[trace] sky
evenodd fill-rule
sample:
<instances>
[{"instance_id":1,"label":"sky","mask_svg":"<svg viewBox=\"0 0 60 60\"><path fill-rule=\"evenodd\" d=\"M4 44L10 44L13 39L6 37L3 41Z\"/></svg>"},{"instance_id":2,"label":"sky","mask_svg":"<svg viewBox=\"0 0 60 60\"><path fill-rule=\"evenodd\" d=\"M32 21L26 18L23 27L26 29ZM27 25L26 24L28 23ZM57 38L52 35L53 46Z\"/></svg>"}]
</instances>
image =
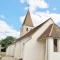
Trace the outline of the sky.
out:
<instances>
[{"instance_id":1,"label":"sky","mask_svg":"<svg viewBox=\"0 0 60 60\"><path fill-rule=\"evenodd\" d=\"M55 23L59 26L60 26L60 0L0 0L0 39L3 39L7 37L8 36L12 36L18 38L20 37L20 29L24 20L25 17L28 10L30 11L31 18L33 22L34 26L36 26L40 24L42 22L51 17Z\"/></svg>"}]
</instances>

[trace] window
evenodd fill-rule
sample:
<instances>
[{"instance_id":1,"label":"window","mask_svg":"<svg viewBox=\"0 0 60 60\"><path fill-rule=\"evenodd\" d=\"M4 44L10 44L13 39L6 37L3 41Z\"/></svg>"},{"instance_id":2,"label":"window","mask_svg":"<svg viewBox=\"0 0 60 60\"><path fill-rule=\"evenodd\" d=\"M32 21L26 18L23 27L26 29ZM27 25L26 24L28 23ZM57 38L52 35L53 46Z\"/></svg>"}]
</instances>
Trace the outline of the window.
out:
<instances>
[{"instance_id":1,"label":"window","mask_svg":"<svg viewBox=\"0 0 60 60\"><path fill-rule=\"evenodd\" d=\"M28 31L28 28L26 28L26 31Z\"/></svg>"},{"instance_id":2,"label":"window","mask_svg":"<svg viewBox=\"0 0 60 60\"><path fill-rule=\"evenodd\" d=\"M54 39L54 52L58 52L57 49L57 39Z\"/></svg>"}]
</instances>

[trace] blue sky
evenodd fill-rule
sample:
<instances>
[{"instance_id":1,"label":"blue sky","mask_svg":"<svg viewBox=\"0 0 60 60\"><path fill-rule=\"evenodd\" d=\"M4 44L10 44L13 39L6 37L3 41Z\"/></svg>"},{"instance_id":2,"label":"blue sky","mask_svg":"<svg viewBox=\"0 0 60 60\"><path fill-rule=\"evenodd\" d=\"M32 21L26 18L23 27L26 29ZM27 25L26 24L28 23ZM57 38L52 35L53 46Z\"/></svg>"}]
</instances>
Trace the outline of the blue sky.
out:
<instances>
[{"instance_id":1,"label":"blue sky","mask_svg":"<svg viewBox=\"0 0 60 60\"><path fill-rule=\"evenodd\" d=\"M25 16L28 9L28 7L31 13L31 17L33 21L35 26L38 26L36 25L40 24L41 21L43 20L43 21L49 18L50 16L54 21L54 22L60 26L60 0L0 0L0 26L4 26L0 28L3 29L5 30L1 31L3 30L0 31L1 36L0 37L3 36L2 38L4 38L8 35L12 35L11 33L14 33L13 36L17 37L16 36L17 33L18 35L17 36L20 34L20 32L19 34L20 29L21 26ZM8 27L6 28L4 29L4 27Z\"/></svg>"},{"instance_id":2,"label":"blue sky","mask_svg":"<svg viewBox=\"0 0 60 60\"><path fill-rule=\"evenodd\" d=\"M13 28L19 30L21 23L19 20L19 17L25 13L24 10L24 5L21 5L19 1L20 0L0 0L0 15L2 15L6 18L2 20L6 21L9 25L11 25L16 26ZM22 12L23 12L23 13L22 14ZM1 18L0 17L0 19L1 19Z\"/></svg>"}]
</instances>

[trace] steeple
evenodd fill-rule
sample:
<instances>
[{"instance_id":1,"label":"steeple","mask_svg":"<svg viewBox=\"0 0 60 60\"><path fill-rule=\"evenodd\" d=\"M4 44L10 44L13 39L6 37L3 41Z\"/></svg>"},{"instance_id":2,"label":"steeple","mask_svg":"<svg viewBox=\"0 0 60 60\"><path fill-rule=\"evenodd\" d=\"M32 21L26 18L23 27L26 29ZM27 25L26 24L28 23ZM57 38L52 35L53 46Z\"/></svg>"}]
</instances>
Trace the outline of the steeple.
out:
<instances>
[{"instance_id":1,"label":"steeple","mask_svg":"<svg viewBox=\"0 0 60 60\"><path fill-rule=\"evenodd\" d=\"M32 22L29 10L28 11L24 20L23 25L24 25L28 26L33 27L33 22Z\"/></svg>"},{"instance_id":2,"label":"steeple","mask_svg":"<svg viewBox=\"0 0 60 60\"><path fill-rule=\"evenodd\" d=\"M29 10L28 11L25 18L22 26L20 32L20 36L23 36L27 33L34 28L31 18Z\"/></svg>"}]
</instances>

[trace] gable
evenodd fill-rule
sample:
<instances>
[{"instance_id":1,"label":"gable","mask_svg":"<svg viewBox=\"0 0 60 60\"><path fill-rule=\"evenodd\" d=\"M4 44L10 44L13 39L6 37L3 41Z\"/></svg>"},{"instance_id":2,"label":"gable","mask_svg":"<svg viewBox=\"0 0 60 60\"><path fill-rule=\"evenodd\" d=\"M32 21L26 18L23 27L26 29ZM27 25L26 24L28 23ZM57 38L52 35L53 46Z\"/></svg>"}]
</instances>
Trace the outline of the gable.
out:
<instances>
[{"instance_id":1,"label":"gable","mask_svg":"<svg viewBox=\"0 0 60 60\"><path fill-rule=\"evenodd\" d=\"M60 27L59 27L54 23L50 25L40 37L39 36L40 39L48 37L59 38L60 38Z\"/></svg>"}]
</instances>

